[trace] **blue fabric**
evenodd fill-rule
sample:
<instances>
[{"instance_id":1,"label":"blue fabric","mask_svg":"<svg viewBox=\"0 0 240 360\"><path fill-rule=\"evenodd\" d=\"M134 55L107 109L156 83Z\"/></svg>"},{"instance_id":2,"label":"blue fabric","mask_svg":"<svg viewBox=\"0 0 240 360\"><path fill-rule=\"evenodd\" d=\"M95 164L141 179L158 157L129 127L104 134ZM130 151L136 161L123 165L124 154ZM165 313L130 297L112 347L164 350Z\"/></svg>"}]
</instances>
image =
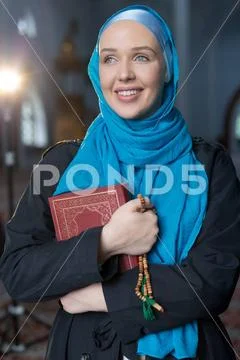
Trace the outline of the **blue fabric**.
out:
<instances>
[{"instance_id":1,"label":"blue fabric","mask_svg":"<svg viewBox=\"0 0 240 360\"><path fill-rule=\"evenodd\" d=\"M171 33L165 22L155 11L148 7L135 5L121 10L108 19L100 30L98 40L90 61L88 71L99 100L100 113L90 126L79 150L59 181L55 194L71 191L115 184L123 181L128 182L133 198L139 193L148 196L157 209L160 233L160 238L147 256L150 263L167 265L176 263L180 264L187 256L200 230L206 212L208 183L207 176L204 170L200 172L195 168L183 178L181 169L184 164L195 166L201 165L197 159L192 149L192 140L183 117L174 106L178 83L178 58ZM106 102L101 89L99 77L99 38L111 21L114 22L117 16L121 15L121 19L125 19L124 15L137 9L142 11L140 17L136 12L132 14L135 20L147 27L155 34L162 34L162 43L168 44L169 50L167 54L171 77L170 81L165 84L163 100L161 107L147 118L130 120L119 117ZM197 322L193 322L178 328L147 335L138 341L138 354L145 354L160 359L170 354L179 359L195 357L198 343L198 335ZM174 182L172 187L167 193L157 194L154 189L163 187L166 179L162 171L153 171L152 184L146 166L148 164L159 169L159 165L168 167L173 175ZM71 183L68 176L81 164L87 164L96 169L99 176L94 183L88 171L77 171ZM195 196L183 191L183 186L197 189L200 180L205 181L206 189ZM121 174L119 179L108 178L108 164ZM135 176L133 181L128 166L134 164ZM154 32L150 26L146 25L151 23L150 18L154 19Z\"/></svg>"}]
</instances>

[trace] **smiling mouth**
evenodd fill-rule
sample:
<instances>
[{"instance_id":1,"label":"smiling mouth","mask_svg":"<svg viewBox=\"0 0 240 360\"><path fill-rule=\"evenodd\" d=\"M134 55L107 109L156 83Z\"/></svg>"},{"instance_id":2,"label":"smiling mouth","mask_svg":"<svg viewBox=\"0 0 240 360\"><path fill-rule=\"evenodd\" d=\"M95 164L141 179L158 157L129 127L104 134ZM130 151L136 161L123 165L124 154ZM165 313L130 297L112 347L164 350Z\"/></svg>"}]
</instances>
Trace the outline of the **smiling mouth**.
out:
<instances>
[{"instance_id":1,"label":"smiling mouth","mask_svg":"<svg viewBox=\"0 0 240 360\"><path fill-rule=\"evenodd\" d=\"M127 90L122 90L116 91L117 96L119 100L124 101L131 101L136 99L143 90L144 89L131 89Z\"/></svg>"}]
</instances>

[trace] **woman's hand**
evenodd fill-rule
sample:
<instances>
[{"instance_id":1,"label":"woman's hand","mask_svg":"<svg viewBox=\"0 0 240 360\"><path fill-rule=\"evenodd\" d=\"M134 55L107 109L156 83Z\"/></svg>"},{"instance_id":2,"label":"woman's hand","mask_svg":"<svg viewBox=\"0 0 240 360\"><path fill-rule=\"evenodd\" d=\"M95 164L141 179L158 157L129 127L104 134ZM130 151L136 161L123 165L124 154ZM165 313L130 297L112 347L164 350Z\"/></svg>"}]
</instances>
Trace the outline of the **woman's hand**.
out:
<instances>
[{"instance_id":1,"label":"woman's hand","mask_svg":"<svg viewBox=\"0 0 240 360\"><path fill-rule=\"evenodd\" d=\"M63 308L67 312L73 314L79 313L83 313L91 311L96 311L107 312L107 308L103 292L101 283L95 283L83 288L71 292L64 296L60 298Z\"/></svg>"},{"instance_id":2,"label":"woman's hand","mask_svg":"<svg viewBox=\"0 0 240 360\"><path fill-rule=\"evenodd\" d=\"M152 210L153 206L147 197L145 199L147 209L149 210L142 213L140 210L140 203L139 199L133 199L118 208L113 214L109 222L103 227L100 248L100 259L102 254L105 254L104 260L113 255L121 254L140 255L149 252L156 241L159 230L157 221L158 219L156 214Z\"/></svg>"}]
</instances>

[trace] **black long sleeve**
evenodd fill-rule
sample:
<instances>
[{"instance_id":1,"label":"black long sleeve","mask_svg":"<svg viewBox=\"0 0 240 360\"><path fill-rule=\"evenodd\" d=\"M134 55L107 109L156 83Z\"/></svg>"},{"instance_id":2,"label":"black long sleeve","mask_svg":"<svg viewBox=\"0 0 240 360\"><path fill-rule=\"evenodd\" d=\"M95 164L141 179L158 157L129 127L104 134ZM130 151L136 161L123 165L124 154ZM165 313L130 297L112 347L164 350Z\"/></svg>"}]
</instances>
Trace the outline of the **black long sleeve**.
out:
<instances>
[{"instance_id":1,"label":"black long sleeve","mask_svg":"<svg viewBox=\"0 0 240 360\"><path fill-rule=\"evenodd\" d=\"M101 269L98 263L98 250L102 227L93 228L67 241L57 242L55 238L55 234L48 204L48 197L52 195L56 185L44 186L44 181L49 178L49 172L43 172L40 187L40 195L34 195L33 190L36 186L33 182L34 176L32 175L30 182L23 195L12 218L6 227L7 236L4 253L1 259L0 268L0 275L10 295L18 301L31 301L46 300L59 297L75 289L83 287L96 282L101 282L110 278L117 272L117 258L113 257L106 262ZM57 146L47 153L40 162L40 165L55 165L61 175L76 150L73 145L63 143Z\"/></svg>"},{"instance_id":2,"label":"black long sleeve","mask_svg":"<svg viewBox=\"0 0 240 360\"><path fill-rule=\"evenodd\" d=\"M212 171L212 179L210 185L208 207L206 216L195 246L191 250L187 258L180 266L150 265L151 281L155 298L166 310L164 314L155 312L156 320L150 321L144 320L141 301L133 294L137 281L138 269L134 269L115 277L108 282L103 284L103 289L109 313L111 317L113 326L117 331L123 343L127 344L137 340L145 334L177 327L197 319L210 318L221 313L227 308L236 284L239 275L240 253L240 187L232 161L225 151L219 149Z\"/></svg>"}]
</instances>

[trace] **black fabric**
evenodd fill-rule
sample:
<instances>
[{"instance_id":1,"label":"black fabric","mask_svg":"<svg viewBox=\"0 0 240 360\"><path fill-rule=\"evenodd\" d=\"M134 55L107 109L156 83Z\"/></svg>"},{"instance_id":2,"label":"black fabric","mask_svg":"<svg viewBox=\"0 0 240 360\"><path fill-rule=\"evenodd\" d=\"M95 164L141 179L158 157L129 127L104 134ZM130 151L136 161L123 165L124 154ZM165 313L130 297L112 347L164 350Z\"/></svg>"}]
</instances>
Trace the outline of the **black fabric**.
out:
<instances>
[{"instance_id":1,"label":"black fabric","mask_svg":"<svg viewBox=\"0 0 240 360\"><path fill-rule=\"evenodd\" d=\"M89 355L93 360L119 360L122 352L131 360L136 359L136 341L145 334L175 327L196 319L199 324L199 360L230 360L235 359L233 352L214 322L220 324L223 332L227 335L217 316L228 307L239 273L240 245L239 241L240 227L239 217L240 209L240 188L231 159L222 147L209 144L200 139L194 139L194 149L200 161L205 164L210 183L209 197L207 214L202 229L190 254L181 266L181 271L175 266L150 265L154 295L167 311L163 314L156 314L157 319L153 321L143 320L142 305L133 292L137 279L137 270L133 269L120 276L117 272L118 262L116 257L112 257L101 268L97 262L98 247L102 228L98 227L65 242L56 242L47 199L52 195L56 185L45 187L42 182L50 176L46 173L42 176L40 195L32 195L32 180L23 195L12 219L7 225L7 236L5 250L0 263L0 275L9 293L14 299L22 301L43 301L61 296L73 290L97 282L102 282L109 313L94 312L72 315L60 308L51 331L47 355L47 360L78 360ZM78 143L61 143L46 153L39 164L52 164L58 167L61 174L78 149ZM205 309L203 302L209 310L211 314Z\"/></svg>"}]
</instances>

